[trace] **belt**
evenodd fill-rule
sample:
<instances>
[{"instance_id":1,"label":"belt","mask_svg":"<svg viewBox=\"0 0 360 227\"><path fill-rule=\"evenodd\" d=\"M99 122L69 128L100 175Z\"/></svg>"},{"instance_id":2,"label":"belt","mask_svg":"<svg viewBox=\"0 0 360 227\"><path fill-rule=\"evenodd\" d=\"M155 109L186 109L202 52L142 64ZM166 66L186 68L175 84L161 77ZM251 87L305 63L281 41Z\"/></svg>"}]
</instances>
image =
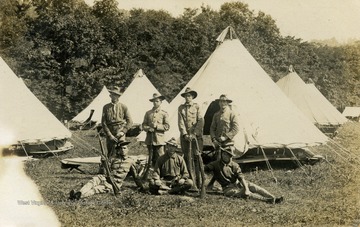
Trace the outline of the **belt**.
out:
<instances>
[{"instance_id":1,"label":"belt","mask_svg":"<svg viewBox=\"0 0 360 227\"><path fill-rule=\"evenodd\" d=\"M107 124L110 126L121 125L122 125L125 123L123 122L112 122Z\"/></svg>"}]
</instances>

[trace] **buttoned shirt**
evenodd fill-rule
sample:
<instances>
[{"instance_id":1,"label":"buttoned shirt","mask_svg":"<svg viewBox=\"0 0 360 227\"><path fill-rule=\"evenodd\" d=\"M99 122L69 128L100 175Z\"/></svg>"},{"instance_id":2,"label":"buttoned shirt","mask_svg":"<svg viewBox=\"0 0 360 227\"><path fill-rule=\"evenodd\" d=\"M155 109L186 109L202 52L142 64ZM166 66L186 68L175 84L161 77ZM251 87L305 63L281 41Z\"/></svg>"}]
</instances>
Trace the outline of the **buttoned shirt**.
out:
<instances>
[{"instance_id":1,"label":"buttoned shirt","mask_svg":"<svg viewBox=\"0 0 360 227\"><path fill-rule=\"evenodd\" d=\"M203 131L204 121L200 111L199 105L196 103L190 102L192 103L189 103L181 104L178 109L178 125L180 132L181 136L188 134L194 134L198 136L202 136L203 135Z\"/></svg>"},{"instance_id":2,"label":"buttoned shirt","mask_svg":"<svg viewBox=\"0 0 360 227\"><path fill-rule=\"evenodd\" d=\"M238 133L239 129L239 123L238 119L237 114L228 107L225 108L220 110L214 114L210 128L210 134L211 138L213 138L217 139L222 136L226 137L231 140L232 140L234 136Z\"/></svg>"},{"instance_id":3,"label":"buttoned shirt","mask_svg":"<svg viewBox=\"0 0 360 227\"><path fill-rule=\"evenodd\" d=\"M110 161L110 170L115 182L118 186L119 188L121 187L124 180L128 174L128 173L133 174L136 172L135 165L134 167L135 160L129 157L124 157L126 158L111 158Z\"/></svg>"},{"instance_id":4,"label":"buttoned shirt","mask_svg":"<svg viewBox=\"0 0 360 227\"><path fill-rule=\"evenodd\" d=\"M208 172L212 170L214 177L219 183L222 187L225 187L229 185L237 182L238 179L240 182L243 177L240 166L235 162L231 160L229 164L226 164L220 159L210 163L204 167L204 170Z\"/></svg>"},{"instance_id":5,"label":"buttoned shirt","mask_svg":"<svg viewBox=\"0 0 360 227\"><path fill-rule=\"evenodd\" d=\"M166 153L165 154L159 157L155 165L153 178L156 180L162 178L169 178L178 177L186 179L189 178L189 174L187 169L186 164L182 156L181 156L176 153L170 156L168 155L170 154Z\"/></svg>"},{"instance_id":6,"label":"buttoned shirt","mask_svg":"<svg viewBox=\"0 0 360 227\"><path fill-rule=\"evenodd\" d=\"M102 123L103 129L107 136L109 137L112 135L116 137L118 137L119 132L123 132L126 133L131 127L133 123L129 112L127 106L119 102L116 103L110 103L106 104L103 108L102 119Z\"/></svg>"},{"instance_id":7,"label":"buttoned shirt","mask_svg":"<svg viewBox=\"0 0 360 227\"><path fill-rule=\"evenodd\" d=\"M153 108L145 113L144 119L142 125L143 129L147 132L147 135L145 140L145 144L148 145L165 145L165 139L164 137L165 131L168 131L170 127L169 123L168 114L167 112L163 110L159 107L160 108ZM150 132L149 130L150 128L154 128L154 132Z\"/></svg>"}]
</instances>

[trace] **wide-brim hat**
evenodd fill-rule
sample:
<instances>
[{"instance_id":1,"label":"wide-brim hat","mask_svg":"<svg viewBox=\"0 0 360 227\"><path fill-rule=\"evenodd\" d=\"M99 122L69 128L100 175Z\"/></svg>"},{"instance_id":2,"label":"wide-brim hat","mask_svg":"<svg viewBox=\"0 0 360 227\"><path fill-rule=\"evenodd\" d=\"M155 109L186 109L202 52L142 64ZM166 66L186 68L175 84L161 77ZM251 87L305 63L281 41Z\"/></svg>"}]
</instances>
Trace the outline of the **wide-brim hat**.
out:
<instances>
[{"instance_id":1,"label":"wide-brim hat","mask_svg":"<svg viewBox=\"0 0 360 227\"><path fill-rule=\"evenodd\" d=\"M227 101L228 103L232 103L232 100L227 97L227 95L223 94L221 95L220 95L219 99L217 99L215 100L219 102L220 101Z\"/></svg>"},{"instance_id":2,"label":"wide-brim hat","mask_svg":"<svg viewBox=\"0 0 360 227\"><path fill-rule=\"evenodd\" d=\"M127 145L131 143L130 141L122 140L123 141L119 141L116 145L118 147L126 146Z\"/></svg>"},{"instance_id":3,"label":"wide-brim hat","mask_svg":"<svg viewBox=\"0 0 360 227\"><path fill-rule=\"evenodd\" d=\"M166 141L166 144L173 146L177 148L179 148L179 145L174 137L172 138L168 141Z\"/></svg>"},{"instance_id":4,"label":"wide-brim hat","mask_svg":"<svg viewBox=\"0 0 360 227\"><path fill-rule=\"evenodd\" d=\"M156 99L160 99L161 101L166 99L165 98L165 97L161 95L158 93L154 93L152 98L148 100L152 102Z\"/></svg>"},{"instance_id":5,"label":"wide-brim hat","mask_svg":"<svg viewBox=\"0 0 360 227\"><path fill-rule=\"evenodd\" d=\"M230 142L227 142L221 145L220 148L223 151L221 152L225 152L231 155L231 156L235 156L234 152L235 150L234 143L232 141L228 141Z\"/></svg>"},{"instance_id":6,"label":"wide-brim hat","mask_svg":"<svg viewBox=\"0 0 360 227\"><path fill-rule=\"evenodd\" d=\"M120 95L122 95L121 88L116 86L114 87L113 88L108 90L109 92L110 93L118 95L122 96Z\"/></svg>"},{"instance_id":7,"label":"wide-brim hat","mask_svg":"<svg viewBox=\"0 0 360 227\"><path fill-rule=\"evenodd\" d=\"M188 87L184 90L186 91L180 95L183 97L185 97L186 94L191 94L193 97L194 100L197 96L197 92Z\"/></svg>"}]
</instances>

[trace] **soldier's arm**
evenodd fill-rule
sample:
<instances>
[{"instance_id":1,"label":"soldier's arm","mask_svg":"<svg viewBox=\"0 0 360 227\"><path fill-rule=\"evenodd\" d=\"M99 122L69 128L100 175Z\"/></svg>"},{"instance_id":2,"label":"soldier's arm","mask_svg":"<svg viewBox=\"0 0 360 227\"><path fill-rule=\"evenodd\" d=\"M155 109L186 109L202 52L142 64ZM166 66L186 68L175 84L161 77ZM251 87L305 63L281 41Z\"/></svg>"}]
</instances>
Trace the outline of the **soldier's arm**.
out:
<instances>
[{"instance_id":1,"label":"soldier's arm","mask_svg":"<svg viewBox=\"0 0 360 227\"><path fill-rule=\"evenodd\" d=\"M102 117L101 121L102 125L104 131L108 138L109 137L114 137L110 131L106 121L106 106L104 106L103 109L102 113Z\"/></svg>"},{"instance_id":2,"label":"soldier's arm","mask_svg":"<svg viewBox=\"0 0 360 227\"><path fill-rule=\"evenodd\" d=\"M156 131L164 132L169 130L170 126L168 117L168 113L164 111L163 113L163 117L162 124L160 124L156 125Z\"/></svg>"},{"instance_id":3,"label":"soldier's arm","mask_svg":"<svg viewBox=\"0 0 360 227\"><path fill-rule=\"evenodd\" d=\"M190 178L189 177L189 174L187 169L186 164L183 158L181 157L179 157L180 165L180 172L182 176L181 177L181 178L186 179Z\"/></svg>"},{"instance_id":4,"label":"soldier's arm","mask_svg":"<svg viewBox=\"0 0 360 227\"><path fill-rule=\"evenodd\" d=\"M144 116L144 121L143 119L142 127L144 131L148 132L150 128L148 121L148 112L146 112Z\"/></svg>"},{"instance_id":5,"label":"soldier's arm","mask_svg":"<svg viewBox=\"0 0 360 227\"><path fill-rule=\"evenodd\" d=\"M216 113L213 115L212 122L210 128L210 135L213 142L216 138L217 140L216 136L215 131L216 133L216 126L217 128L216 124L217 126L216 117L217 114Z\"/></svg>"},{"instance_id":6,"label":"soldier's arm","mask_svg":"<svg viewBox=\"0 0 360 227\"><path fill-rule=\"evenodd\" d=\"M125 133L132 127L133 123L130 113L127 107L125 105L123 106L124 110L124 117L126 122L126 126L125 124L123 132Z\"/></svg>"},{"instance_id":7,"label":"soldier's arm","mask_svg":"<svg viewBox=\"0 0 360 227\"><path fill-rule=\"evenodd\" d=\"M187 134L186 126L185 125L185 121L182 114L183 109L181 105L178 109L178 125L180 133L182 136Z\"/></svg>"},{"instance_id":8,"label":"soldier's arm","mask_svg":"<svg viewBox=\"0 0 360 227\"><path fill-rule=\"evenodd\" d=\"M230 130L226 135L229 139L233 139L235 136L239 131L239 121L237 115L234 113L232 113L230 117Z\"/></svg>"},{"instance_id":9,"label":"soldier's arm","mask_svg":"<svg viewBox=\"0 0 360 227\"><path fill-rule=\"evenodd\" d=\"M196 106L197 110L197 115L196 113L197 118L196 125L194 129L194 134L197 136L202 136L203 132L204 122L204 118L202 117L202 113L200 108L197 104Z\"/></svg>"}]
</instances>

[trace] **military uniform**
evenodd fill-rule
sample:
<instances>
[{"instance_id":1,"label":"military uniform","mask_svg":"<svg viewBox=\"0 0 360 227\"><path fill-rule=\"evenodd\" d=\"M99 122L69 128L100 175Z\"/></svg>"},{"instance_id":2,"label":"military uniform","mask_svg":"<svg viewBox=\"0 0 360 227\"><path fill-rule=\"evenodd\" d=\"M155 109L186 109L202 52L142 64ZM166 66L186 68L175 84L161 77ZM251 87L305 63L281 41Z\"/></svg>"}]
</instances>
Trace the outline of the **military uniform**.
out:
<instances>
[{"instance_id":1,"label":"military uniform","mask_svg":"<svg viewBox=\"0 0 360 227\"><path fill-rule=\"evenodd\" d=\"M190 143L193 154L197 149L195 140L190 141L185 138L186 135L190 135L195 136L198 142L199 152L202 152L203 146L203 133L204 121L200 109L199 105L196 103L186 103L179 106L178 111L178 125L180 133L180 141L182 150L186 164L190 172L192 179L197 182L200 180L196 178L194 172L191 170L194 170L194 163L197 165L198 163L196 154L191 157L189 156L190 152ZM195 161L193 162L191 161L193 156Z\"/></svg>"},{"instance_id":2,"label":"military uniform","mask_svg":"<svg viewBox=\"0 0 360 227\"><path fill-rule=\"evenodd\" d=\"M105 133L107 137L107 143L108 157L111 157L115 143L114 141L110 139L112 136L116 137L120 141L125 140L125 136L126 132L130 129L133 123L129 112L127 106L119 102L115 103L110 103L106 104L103 108L102 119L102 126ZM120 134L122 131L124 134L122 137Z\"/></svg>"},{"instance_id":3,"label":"military uniform","mask_svg":"<svg viewBox=\"0 0 360 227\"><path fill-rule=\"evenodd\" d=\"M189 174L184 160L182 156L180 156L176 153L173 153L171 156L167 153L159 157L155 165L153 176L149 183L149 188L151 193L155 194L159 194L159 190L169 190L169 194L176 194L184 192L188 190L192 187L193 181L189 178Z\"/></svg>"},{"instance_id":4,"label":"military uniform","mask_svg":"<svg viewBox=\"0 0 360 227\"><path fill-rule=\"evenodd\" d=\"M111 163L110 167L112 175L115 183L120 189L124 180L129 173L136 179L137 177L136 169L134 163L136 161L128 157L128 158L124 159L116 158L111 159L110 163ZM81 197L87 197L95 194L104 193L108 193L113 192L112 186L107 180L105 175L96 175L87 183L80 189Z\"/></svg>"},{"instance_id":5,"label":"military uniform","mask_svg":"<svg viewBox=\"0 0 360 227\"><path fill-rule=\"evenodd\" d=\"M149 152L153 152L152 161L152 166L154 166L157 160L160 156L164 154L164 150L165 140L164 136L166 131L170 129L168 113L160 108L154 108L146 112L142 126L143 130L147 132L145 142L148 148ZM148 130L153 127L154 131L152 133Z\"/></svg>"},{"instance_id":6,"label":"military uniform","mask_svg":"<svg viewBox=\"0 0 360 227\"><path fill-rule=\"evenodd\" d=\"M235 135L238 133L239 129L239 123L238 118L236 113L229 108L231 107L227 107L224 109L220 110L214 114L210 128L210 135L213 141L216 140L223 143L225 142L232 141ZM221 141L219 138L223 136L227 139L225 141Z\"/></svg>"},{"instance_id":7,"label":"military uniform","mask_svg":"<svg viewBox=\"0 0 360 227\"><path fill-rule=\"evenodd\" d=\"M241 183L243 176L240 166L236 163L231 160L229 164L225 164L222 160L217 160L212 162L205 166L205 171L209 172L213 172L214 179L219 182L222 188L224 195L230 197L238 197L242 198L246 197L245 193L245 189ZM250 191L249 198L267 201L275 199L275 196L274 196L266 190L259 186L253 183L246 181Z\"/></svg>"}]
</instances>

